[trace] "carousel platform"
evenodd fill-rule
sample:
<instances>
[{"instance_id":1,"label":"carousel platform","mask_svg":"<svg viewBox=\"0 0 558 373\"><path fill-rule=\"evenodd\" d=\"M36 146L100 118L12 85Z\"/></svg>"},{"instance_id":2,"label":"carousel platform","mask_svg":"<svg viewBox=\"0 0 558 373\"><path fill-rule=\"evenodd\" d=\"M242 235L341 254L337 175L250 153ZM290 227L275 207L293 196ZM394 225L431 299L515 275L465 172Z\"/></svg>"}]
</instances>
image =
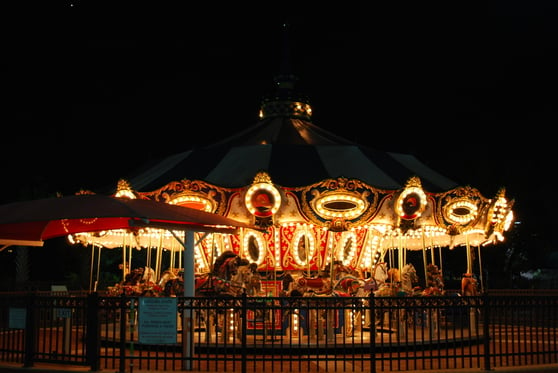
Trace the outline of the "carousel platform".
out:
<instances>
[{"instance_id":1,"label":"carousel platform","mask_svg":"<svg viewBox=\"0 0 558 373\"><path fill-rule=\"evenodd\" d=\"M424 328L407 330L403 333L395 329L379 328L375 331L375 338L371 340L371 332L367 327L362 330L351 333L315 333L295 336L271 330L267 331L261 330L245 335L245 345L243 345L242 337L229 333L215 332L210 334L203 330L196 330L193 334L192 341L195 353L229 353L233 354L242 353L243 348L247 348L253 353L273 353L307 354L309 349L317 353L334 353L338 350L342 351L349 348L356 353L370 353L372 348L377 352L385 352L395 350L410 350L440 348L448 346L481 343L484 337L482 333L471 334L469 329L446 329L435 331ZM127 333L125 345L136 350L151 350L161 345L141 342L137 333ZM101 340L102 347L122 347L122 343L115 333L102 333ZM166 348L182 351L182 343L183 333L178 331L176 337L176 343L167 344Z\"/></svg>"}]
</instances>

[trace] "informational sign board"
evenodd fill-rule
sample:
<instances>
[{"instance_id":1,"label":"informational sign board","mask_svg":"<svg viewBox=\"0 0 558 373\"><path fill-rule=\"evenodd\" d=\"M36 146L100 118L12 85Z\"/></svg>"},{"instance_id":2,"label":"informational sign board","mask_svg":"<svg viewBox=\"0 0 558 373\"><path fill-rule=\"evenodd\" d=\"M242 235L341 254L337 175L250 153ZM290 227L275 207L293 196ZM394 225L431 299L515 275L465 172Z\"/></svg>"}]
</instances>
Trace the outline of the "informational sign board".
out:
<instances>
[{"instance_id":1,"label":"informational sign board","mask_svg":"<svg viewBox=\"0 0 558 373\"><path fill-rule=\"evenodd\" d=\"M139 343L144 344L177 344L177 297L139 297L138 331L139 337Z\"/></svg>"},{"instance_id":2,"label":"informational sign board","mask_svg":"<svg viewBox=\"0 0 558 373\"><path fill-rule=\"evenodd\" d=\"M24 308L18 308L10 307L9 310L9 320L8 324L9 328L14 329L25 329L26 321L26 309Z\"/></svg>"},{"instance_id":3,"label":"informational sign board","mask_svg":"<svg viewBox=\"0 0 558 373\"><path fill-rule=\"evenodd\" d=\"M60 295L64 296L67 295L68 291L67 287L64 285L51 285L51 292L55 295ZM68 319L71 318L72 312L73 311L69 308L57 308L55 309L56 313L56 317Z\"/></svg>"},{"instance_id":4,"label":"informational sign board","mask_svg":"<svg viewBox=\"0 0 558 373\"><path fill-rule=\"evenodd\" d=\"M68 291L67 287L64 285L51 285L51 290L52 292L63 293L67 293Z\"/></svg>"},{"instance_id":5,"label":"informational sign board","mask_svg":"<svg viewBox=\"0 0 558 373\"><path fill-rule=\"evenodd\" d=\"M59 318L63 318L67 319L71 318L72 314L72 309L68 308L57 308L56 311L56 316Z\"/></svg>"}]
</instances>

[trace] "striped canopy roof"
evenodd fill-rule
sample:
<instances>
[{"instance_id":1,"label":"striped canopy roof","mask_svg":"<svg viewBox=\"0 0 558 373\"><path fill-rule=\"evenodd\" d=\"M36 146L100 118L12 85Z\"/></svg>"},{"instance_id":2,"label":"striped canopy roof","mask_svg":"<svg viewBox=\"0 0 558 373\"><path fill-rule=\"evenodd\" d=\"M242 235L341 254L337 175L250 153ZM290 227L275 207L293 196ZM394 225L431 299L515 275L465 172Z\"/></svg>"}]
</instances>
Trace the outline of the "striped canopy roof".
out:
<instances>
[{"instance_id":1,"label":"striped canopy roof","mask_svg":"<svg viewBox=\"0 0 558 373\"><path fill-rule=\"evenodd\" d=\"M427 166L413 155L380 151L372 148L360 145L323 129L307 120L295 117L273 116L261 121L239 133L209 146L191 149L168 157L159 161L128 179L132 188L138 191L148 191L156 189L170 182L185 179L205 181L218 186L231 188L242 187L251 183L255 175L261 171L267 172L275 184L287 187L294 187L311 184L325 179L342 177L358 179L374 187L382 189L402 189L409 178L416 176L420 178L425 189L432 192L444 191L457 187L456 183Z\"/></svg>"}]
</instances>

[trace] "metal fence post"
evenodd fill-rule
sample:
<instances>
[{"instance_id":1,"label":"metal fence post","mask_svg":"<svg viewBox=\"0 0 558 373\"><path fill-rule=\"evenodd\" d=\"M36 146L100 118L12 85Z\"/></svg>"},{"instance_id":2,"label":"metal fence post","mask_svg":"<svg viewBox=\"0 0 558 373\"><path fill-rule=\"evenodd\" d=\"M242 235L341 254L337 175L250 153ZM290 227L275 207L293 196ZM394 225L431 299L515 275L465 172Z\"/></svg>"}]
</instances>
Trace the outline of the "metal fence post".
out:
<instances>
[{"instance_id":1,"label":"metal fence post","mask_svg":"<svg viewBox=\"0 0 558 373\"><path fill-rule=\"evenodd\" d=\"M37 296L33 291L27 295L26 306L25 334L25 344L24 363L24 367L32 367L34 364L35 355L36 351L36 347L38 328L37 321L36 304L35 306Z\"/></svg>"},{"instance_id":2,"label":"metal fence post","mask_svg":"<svg viewBox=\"0 0 558 373\"><path fill-rule=\"evenodd\" d=\"M489 371L491 370L490 355L491 357L490 348L490 298L486 292L482 295L483 301L483 310L484 315L483 330L484 352L484 370Z\"/></svg>"},{"instance_id":3,"label":"metal fence post","mask_svg":"<svg viewBox=\"0 0 558 373\"><path fill-rule=\"evenodd\" d=\"M127 314L128 310L127 305L127 301L128 299L124 293L120 296L120 305L119 303L120 309L120 357L119 372L124 373L126 370L126 342L127 320ZM130 357L131 360L134 357ZM130 300L133 301L133 299Z\"/></svg>"},{"instance_id":4,"label":"metal fence post","mask_svg":"<svg viewBox=\"0 0 558 373\"><path fill-rule=\"evenodd\" d=\"M369 299L370 324L369 328L370 338L370 365L371 373L376 373L376 360L375 353L376 347L375 343L376 335L376 322L375 297L374 292L370 292Z\"/></svg>"},{"instance_id":5,"label":"metal fence post","mask_svg":"<svg viewBox=\"0 0 558 373\"><path fill-rule=\"evenodd\" d=\"M99 310L100 310L99 303L99 297L97 291L88 295L87 300L86 316L87 320L86 329L86 360L88 365L90 365L92 371L98 371L100 367L100 333Z\"/></svg>"},{"instance_id":6,"label":"metal fence post","mask_svg":"<svg viewBox=\"0 0 558 373\"><path fill-rule=\"evenodd\" d=\"M242 319L241 324L241 349L242 353L241 360L241 373L247 373L247 301L248 299L245 291L244 293L243 291L241 299L242 300L241 315Z\"/></svg>"}]
</instances>

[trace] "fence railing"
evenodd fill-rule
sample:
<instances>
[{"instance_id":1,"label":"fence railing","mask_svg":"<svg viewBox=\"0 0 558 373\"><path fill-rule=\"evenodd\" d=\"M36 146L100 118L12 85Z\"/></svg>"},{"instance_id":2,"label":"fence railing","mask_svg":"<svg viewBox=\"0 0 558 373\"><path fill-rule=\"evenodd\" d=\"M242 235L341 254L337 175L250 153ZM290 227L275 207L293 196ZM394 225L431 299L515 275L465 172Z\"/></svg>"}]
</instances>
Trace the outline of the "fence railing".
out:
<instances>
[{"instance_id":1,"label":"fence railing","mask_svg":"<svg viewBox=\"0 0 558 373\"><path fill-rule=\"evenodd\" d=\"M0 293L0 361L31 367L38 363L52 363L91 367L91 371L106 370L121 372L137 370L205 371L242 372L252 371L289 372L345 371L354 372L399 371L474 368L488 371L500 367L558 363L558 294L505 295L412 297L283 297L193 298L110 297L98 293L62 294L32 293Z\"/></svg>"}]
</instances>

